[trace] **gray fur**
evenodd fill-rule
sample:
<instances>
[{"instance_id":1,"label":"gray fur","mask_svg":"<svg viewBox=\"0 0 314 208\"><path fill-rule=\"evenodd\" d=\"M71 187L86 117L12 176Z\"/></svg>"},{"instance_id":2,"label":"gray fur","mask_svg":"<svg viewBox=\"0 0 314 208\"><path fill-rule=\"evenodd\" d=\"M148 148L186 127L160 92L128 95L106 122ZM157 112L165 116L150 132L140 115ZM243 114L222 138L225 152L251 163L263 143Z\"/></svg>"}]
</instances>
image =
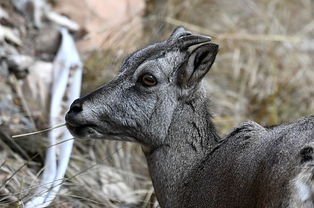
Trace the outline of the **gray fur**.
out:
<instances>
[{"instance_id":1,"label":"gray fur","mask_svg":"<svg viewBox=\"0 0 314 208\"><path fill-rule=\"evenodd\" d=\"M130 55L123 64L119 74L109 83L74 102L66 117L67 126L73 135L80 138L89 138L112 139L136 142L141 144L147 160L155 191L161 207L170 208L194 207L199 208L214 208L291 207L313 207L313 200L312 195L304 201L300 195L298 181L305 181L311 193L313 187L311 165L313 161L312 152L305 148L307 144L314 140L314 116L306 117L291 123L273 127L265 128L254 122L246 122L240 125L224 138L220 138L211 120L211 116L208 110L208 100L202 86L202 79L213 63L219 47L214 44L204 44L191 51L187 49L193 45L203 43L211 39L204 36L192 34L179 26L168 40L150 45ZM157 78L158 82L157 86L147 87L142 86L138 80L144 72L152 74Z\"/></svg>"}]
</instances>

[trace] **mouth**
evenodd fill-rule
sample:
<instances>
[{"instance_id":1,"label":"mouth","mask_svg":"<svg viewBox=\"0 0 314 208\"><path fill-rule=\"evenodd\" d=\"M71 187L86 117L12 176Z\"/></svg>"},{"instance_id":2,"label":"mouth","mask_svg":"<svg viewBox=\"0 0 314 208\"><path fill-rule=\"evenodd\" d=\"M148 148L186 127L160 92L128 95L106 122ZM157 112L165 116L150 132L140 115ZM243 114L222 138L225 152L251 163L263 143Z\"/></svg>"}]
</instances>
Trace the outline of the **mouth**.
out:
<instances>
[{"instance_id":1,"label":"mouth","mask_svg":"<svg viewBox=\"0 0 314 208\"><path fill-rule=\"evenodd\" d=\"M90 138L102 138L104 135L98 130L97 126L92 124L88 125L74 125L67 122L66 125L68 129L73 136L77 138L85 139Z\"/></svg>"},{"instance_id":2,"label":"mouth","mask_svg":"<svg viewBox=\"0 0 314 208\"><path fill-rule=\"evenodd\" d=\"M119 131L117 131L117 128L113 128L108 122L102 121L100 126L93 123L88 123L85 121L77 122L73 119L71 119L68 115L65 120L66 120L66 126L70 132L75 138L82 139L100 139L111 140L122 141L133 142L137 142L137 139L130 134L122 133Z\"/></svg>"},{"instance_id":3,"label":"mouth","mask_svg":"<svg viewBox=\"0 0 314 208\"><path fill-rule=\"evenodd\" d=\"M99 129L96 125L91 125L93 124L88 125L84 125L74 126L74 125L67 122L66 125L71 134L76 138L81 139L100 139L113 140L120 141L133 142L137 142L137 139L131 136L124 135L117 133L110 132L106 133L104 133L101 131Z\"/></svg>"}]
</instances>

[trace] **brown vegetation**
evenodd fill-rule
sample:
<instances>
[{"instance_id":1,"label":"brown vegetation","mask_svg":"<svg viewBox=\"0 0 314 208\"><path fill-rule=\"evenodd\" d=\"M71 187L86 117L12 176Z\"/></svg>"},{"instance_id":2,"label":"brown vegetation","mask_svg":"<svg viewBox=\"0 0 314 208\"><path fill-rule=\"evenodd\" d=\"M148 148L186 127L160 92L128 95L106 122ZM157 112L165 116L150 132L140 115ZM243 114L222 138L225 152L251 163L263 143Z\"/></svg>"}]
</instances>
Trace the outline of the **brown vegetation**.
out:
<instances>
[{"instance_id":1,"label":"brown vegetation","mask_svg":"<svg viewBox=\"0 0 314 208\"><path fill-rule=\"evenodd\" d=\"M107 30L97 31L97 42L101 37L109 46L84 50L84 44L79 45L85 65L83 88L83 94L95 88L112 78L119 68L124 57L135 49L168 36L175 26L182 25L191 31L213 36L213 42L220 44L220 50L215 63L207 78L207 87L212 103L212 109L218 129L222 134L227 133L238 123L247 120L253 120L265 125L273 125L290 121L302 116L313 114L314 106L312 99L314 95L314 58L314 1L266 0L261 1L241 0L202 0L190 1L168 0L156 1L152 0L146 2L145 10L136 14L140 15L140 32L128 34L130 27L129 22L122 23L109 34L101 34ZM120 207L157 207L150 179L146 169L146 163L139 146L134 144L91 140L92 141L76 141L64 185L52 207ZM23 138L12 141L9 135L27 132L34 129L33 123L38 129L46 127L42 112L35 113L41 109L32 109L25 114L25 103L18 91L20 82L10 76L1 74L0 81L0 133L0 181L0 206L21 206L31 195L33 188L37 186L45 150L45 135ZM24 19L16 14L17 24L25 24ZM107 43L106 40L113 34L117 35ZM108 27L105 22L100 28ZM11 77L8 81L4 77ZM93 31L87 31L92 35Z\"/></svg>"}]
</instances>

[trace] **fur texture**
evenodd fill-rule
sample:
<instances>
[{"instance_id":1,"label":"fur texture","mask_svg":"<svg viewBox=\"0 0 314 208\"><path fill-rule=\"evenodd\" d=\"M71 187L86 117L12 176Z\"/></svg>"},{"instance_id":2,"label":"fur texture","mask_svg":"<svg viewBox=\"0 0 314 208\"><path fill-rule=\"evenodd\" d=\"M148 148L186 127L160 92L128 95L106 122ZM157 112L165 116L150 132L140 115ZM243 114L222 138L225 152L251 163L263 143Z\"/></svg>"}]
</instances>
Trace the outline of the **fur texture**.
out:
<instances>
[{"instance_id":1,"label":"fur texture","mask_svg":"<svg viewBox=\"0 0 314 208\"><path fill-rule=\"evenodd\" d=\"M73 135L80 138L88 138L111 139L136 142L142 145L147 160L155 191L161 207L170 208L239 208L257 208L300 207L308 208L313 206L313 196L312 171L313 157L304 150L305 146L314 140L314 116L303 118L292 123L266 128L252 121L241 124L224 138L220 138L211 120L211 116L208 107L208 99L202 85L202 79L209 70L215 59L218 49L217 44L203 44L192 51L187 50L190 46L203 43L211 38L190 33L179 26L168 40L150 45L132 54L127 58L122 66L119 74L109 83L74 102L66 116L67 126ZM150 75L155 81L151 86L143 85L142 75Z\"/></svg>"}]
</instances>

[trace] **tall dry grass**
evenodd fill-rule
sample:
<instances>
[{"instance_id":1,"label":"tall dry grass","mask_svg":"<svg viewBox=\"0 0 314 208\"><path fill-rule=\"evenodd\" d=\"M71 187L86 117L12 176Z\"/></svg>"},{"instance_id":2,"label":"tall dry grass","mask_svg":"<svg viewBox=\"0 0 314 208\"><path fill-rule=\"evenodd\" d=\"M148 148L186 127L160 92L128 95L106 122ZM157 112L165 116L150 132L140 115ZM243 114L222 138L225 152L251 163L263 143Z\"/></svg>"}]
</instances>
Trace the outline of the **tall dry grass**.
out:
<instances>
[{"instance_id":1,"label":"tall dry grass","mask_svg":"<svg viewBox=\"0 0 314 208\"><path fill-rule=\"evenodd\" d=\"M150 1L148 13L142 18L145 25L145 35L137 47L143 46L150 42L166 38L177 24L183 25L194 32L205 33L214 37L213 42L220 44L220 51L217 57L216 62L206 78L208 93L211 100L211 110L215 116L215 121L221 134L227 133L237 124L246 120L254 120L264 125L276 125L284 122L288 122L302 116L313 114L314 110L314 103L312 99L314 95L314 66L314 2L310 0L295 1L291 0L264 0L260 1L242 0L229 1L225 0L197 0L193 1L185 0L164 0L162 5L156 1ZM138 145L127 143L92 140L88 141L76 141L64 186L52 207L157 207L156 201L147 169L144 157ZM4 200L11 203L8 207L12 206L12 202L21 203L30 197L29 193L38 183L38 177L36 173L41 167L40 160L31 159L24 167L25 159L13 152L5 144L1 144L4 154L5 162L2 166L0 175L11 175L16 173L2 188L0 194L12 197ZM86 67L83 92L86 92L111 79L126 55L134 49L122 48L118 50L96 51L85 56L85 63Z\"/></svg>"}]
</instances>

